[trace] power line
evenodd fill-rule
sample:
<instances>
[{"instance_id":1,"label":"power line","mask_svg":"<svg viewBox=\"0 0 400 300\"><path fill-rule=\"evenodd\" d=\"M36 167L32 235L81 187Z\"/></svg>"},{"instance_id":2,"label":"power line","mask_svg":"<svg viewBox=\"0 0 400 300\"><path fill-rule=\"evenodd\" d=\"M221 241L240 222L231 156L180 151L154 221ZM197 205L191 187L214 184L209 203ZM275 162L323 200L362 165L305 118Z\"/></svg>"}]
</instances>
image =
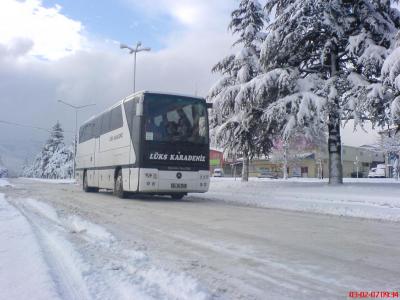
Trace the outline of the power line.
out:
<instances>
[{"instance_id":1,"label":"power line","mask_svg":"<svg viewBox=\"0 0 400 300\"><path fill-rule=\"evenodd\" d=\"M44 131L51 133L52 131L49 129L36 126L30 125L21 124L13 122L2 120L0 120L0 123L4 123L4 124L16 126L23 127L31 128ZM63 130L63 131L68 133L72 133L72 131L67 131Z\"/></svg>"}]
</instances>

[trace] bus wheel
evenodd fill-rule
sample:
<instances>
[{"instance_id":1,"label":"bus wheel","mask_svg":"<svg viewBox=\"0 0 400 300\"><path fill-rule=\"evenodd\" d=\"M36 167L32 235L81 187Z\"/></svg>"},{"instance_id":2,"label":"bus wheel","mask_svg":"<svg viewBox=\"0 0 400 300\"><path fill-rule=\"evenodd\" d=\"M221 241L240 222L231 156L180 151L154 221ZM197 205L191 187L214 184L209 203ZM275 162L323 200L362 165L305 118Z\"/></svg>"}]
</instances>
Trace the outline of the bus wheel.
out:
<instances>
[{"instance_id":1,"label":"bus wheel","mask_svg":"<svg viewBox=\"0 0 400 300\"><path fill-rule=\"evenodd\" d=\"M181 199L186 195L182 193L183 194L171 194L171 198L173 199L180 200Z\"/></svg>"},{"instance_id":2,"label":"bus wheel","mask_svg":"<svg viewBox=\"0 0 400 300\"><path fill-rule=\"evenodd\" d=\"M120 198L122 198L122 199L127 197L127 193L123 190L123 185L122 170L119 170L117 177L115 180L114 189L114 194Z\"/></svg>"}]
</instances>

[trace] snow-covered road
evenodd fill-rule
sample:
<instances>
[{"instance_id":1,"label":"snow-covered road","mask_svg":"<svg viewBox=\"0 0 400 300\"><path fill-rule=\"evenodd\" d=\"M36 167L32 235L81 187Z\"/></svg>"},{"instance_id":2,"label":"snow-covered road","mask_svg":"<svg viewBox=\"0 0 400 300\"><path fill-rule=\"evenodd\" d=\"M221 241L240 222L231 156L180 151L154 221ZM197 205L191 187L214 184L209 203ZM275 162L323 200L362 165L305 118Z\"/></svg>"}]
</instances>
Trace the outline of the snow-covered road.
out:
<instances>
[{"instance_id":1,"label":"snow-covered road","mask_svg":"<svg viewBox=\"0 0 400 300\"><path fill-rule=\"evenodd\" d=\"M66 299L343 299L352 291L392 291L400 289L400 223L253 207L238 206L195 196L176 201L161 197L139 197L123 200L113 197L110 193L84 194L76 184L57 184L19 179L10 181L14 186L0 186L0 227L0 290L9 292L8 298L31 299L55 298ZM42 286L45 294L31 293L29 288ZM31 254L36 260L29 260ZM209 197L218 197L215 193Z\"/></svg>"}]
</instances>

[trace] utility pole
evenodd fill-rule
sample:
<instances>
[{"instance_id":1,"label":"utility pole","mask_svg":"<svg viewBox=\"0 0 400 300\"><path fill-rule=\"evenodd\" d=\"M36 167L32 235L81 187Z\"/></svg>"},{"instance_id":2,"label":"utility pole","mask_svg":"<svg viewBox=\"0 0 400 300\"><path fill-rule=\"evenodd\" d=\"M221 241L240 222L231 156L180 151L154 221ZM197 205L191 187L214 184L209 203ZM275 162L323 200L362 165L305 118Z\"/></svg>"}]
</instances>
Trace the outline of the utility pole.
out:
<instances>
[{"instance_id":1,"label":"utility pole","mask_svg":"<svg viewBox=\"0 0 400 300\"><path fill-rule=\"evenodd\" d=\"M73 176L75 180L76 172L76 159L77 141L77 136L78 118L78 112L79 110L87 107L97 105L95 104L88 104L79 106L73 105L64 101L60 100L57 101L61 103L62 103L74 109L75 111L75 124L74 143L74 152L73 171Z\"/></svg>"}]
</instances>

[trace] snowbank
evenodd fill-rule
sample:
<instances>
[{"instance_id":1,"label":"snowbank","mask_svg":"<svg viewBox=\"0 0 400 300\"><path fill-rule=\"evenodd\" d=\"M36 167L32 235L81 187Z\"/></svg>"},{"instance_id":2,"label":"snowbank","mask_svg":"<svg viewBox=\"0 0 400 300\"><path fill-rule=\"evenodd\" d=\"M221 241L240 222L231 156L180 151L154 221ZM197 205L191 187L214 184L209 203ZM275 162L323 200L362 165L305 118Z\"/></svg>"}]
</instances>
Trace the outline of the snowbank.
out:
<instances>
[{"instance_id":1,"label":"snowbank","mask_svg":"<svg viewBox=\"0 0 400 300\"><path fill-rule=\"evenodd\" d=\"M13 185L9 183L6 179L2 178L0 178L0 187L13 186Z\"/></svg>"},{"instance_id":2,"label":"snowbank","mask_svg":"<svg viewBox=\"0 0 400 300\"><path fill-rule=\"evenodd\" d=\"M6 201L3 194L0 194L0 288L2 299L60 299L54 283L51 279L50 272L45 261L45 259L31 227L21 213Z\"/></svg>"},{"instance_id":3,"label":"snowbank","mask_svg":"<svg viewBox=\"0 0 400 300\"><path fill-rule=\"evenodd\" d=\"M390 179L346 179L344 186L329 186L326 180L295 178L287 180L261 179L254 178L247 183L242 183L238 178L235 182L234 178L212 178L209 192L201 196L208 199L244 204L251 206L309 212L345 216L367 218L400 222L400 182Z\"/></svg>"}]
</instances>

